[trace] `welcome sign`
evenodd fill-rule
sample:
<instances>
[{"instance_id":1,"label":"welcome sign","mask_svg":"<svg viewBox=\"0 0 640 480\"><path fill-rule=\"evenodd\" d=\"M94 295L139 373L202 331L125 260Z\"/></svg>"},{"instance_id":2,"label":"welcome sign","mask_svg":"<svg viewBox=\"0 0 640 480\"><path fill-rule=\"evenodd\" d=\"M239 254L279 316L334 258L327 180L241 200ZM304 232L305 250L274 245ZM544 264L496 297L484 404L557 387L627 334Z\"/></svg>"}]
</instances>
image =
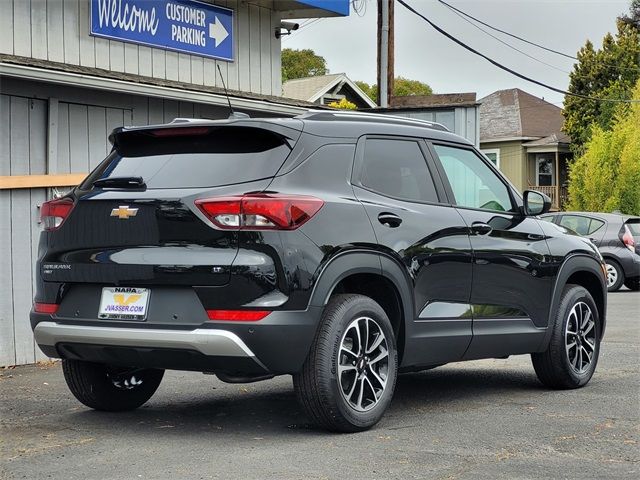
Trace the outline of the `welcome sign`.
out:
<instances>
[{"instance_id":1,"label":"welcome sign","mask_svg":"<svg viewBox=\"0 0 640 480\"><path fill-rule=\"evenodd\" d=\"M192 0L91 0L91 35L116 40L134 43L229 61L233 61L234 57L233 25L234 21L232 10Z\"/></svg>"}]
</instances>

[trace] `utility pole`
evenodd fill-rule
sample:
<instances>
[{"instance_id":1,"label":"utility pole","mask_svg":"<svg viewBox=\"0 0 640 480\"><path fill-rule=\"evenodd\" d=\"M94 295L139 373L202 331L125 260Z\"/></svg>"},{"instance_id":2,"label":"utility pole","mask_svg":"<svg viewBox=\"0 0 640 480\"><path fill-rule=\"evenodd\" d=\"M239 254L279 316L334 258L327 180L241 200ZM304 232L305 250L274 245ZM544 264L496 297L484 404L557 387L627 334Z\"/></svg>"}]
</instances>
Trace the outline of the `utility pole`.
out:
<instances>
[{"instance_id":1,"label":"utility pole","mask_svg":"<svg viewBox=\"0 0 640 480\"><path fill-rule=\"evenodd\" d=\"M389 100L393 93L394 81L394 0L378 0L378 42L377 47L378 70L377 74L378 96L378 104L383 108L389 106Z\"/></svg>"}]
</instances>

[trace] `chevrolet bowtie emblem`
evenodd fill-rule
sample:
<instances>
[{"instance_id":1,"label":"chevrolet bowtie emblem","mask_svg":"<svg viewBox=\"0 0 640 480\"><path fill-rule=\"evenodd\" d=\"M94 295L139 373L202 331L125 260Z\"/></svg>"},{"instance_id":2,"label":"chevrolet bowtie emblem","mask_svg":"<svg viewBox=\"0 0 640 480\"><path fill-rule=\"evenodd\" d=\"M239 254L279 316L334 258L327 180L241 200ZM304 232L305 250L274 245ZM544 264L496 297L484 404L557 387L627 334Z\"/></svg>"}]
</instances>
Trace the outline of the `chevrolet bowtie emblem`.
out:
<instances>
[{"instance_id":1,"label":"chevrolet bowtie emblem","mask_svg":"<svg viewBox=\"0 0 640 480\"><path fill-rule=\"evenodd\" d=\"M120 206L117 208L112 209L110 216L113 217L117 217L120 219L129 219L127 218L132 217L137 216L138 208L129 208L129 206Z\"/></svg>"}]
</instances>

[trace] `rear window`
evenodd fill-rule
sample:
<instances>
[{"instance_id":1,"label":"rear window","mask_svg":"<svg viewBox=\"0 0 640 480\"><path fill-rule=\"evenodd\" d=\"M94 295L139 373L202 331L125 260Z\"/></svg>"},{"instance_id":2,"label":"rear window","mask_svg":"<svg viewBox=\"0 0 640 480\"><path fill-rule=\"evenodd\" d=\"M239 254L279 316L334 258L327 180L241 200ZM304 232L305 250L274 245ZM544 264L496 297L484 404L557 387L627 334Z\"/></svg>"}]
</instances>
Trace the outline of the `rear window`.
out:
<instances>
[{"instance_id":1,"label":"rear window","mask_svg":"<svg viewBox=\"0 0 640 480\"><path fill-rule=\"evenodd\" d=\"M149 131L131 132L119 135L115 148L81 186L82 190L90 190L95 180L113 177L142 177L148 189L213 187L247 182L274 176L289 155L291 148L284 138L272 132L258 128L225 126L219 127L192 128L193 134L184 134L180 128L172 129L167 135L155 136Z\"/></svg>"},{"instance_id":2,"label":"rear window","mask_svg":"<svg viewBox=\"0 0 640 480\"><path fill-rule=\"evenodd\" d=\"M640 219L631 219L626 222L626 224L630 231L633 236L637 238L640 238Z\"/></svg>"}]
</instances>

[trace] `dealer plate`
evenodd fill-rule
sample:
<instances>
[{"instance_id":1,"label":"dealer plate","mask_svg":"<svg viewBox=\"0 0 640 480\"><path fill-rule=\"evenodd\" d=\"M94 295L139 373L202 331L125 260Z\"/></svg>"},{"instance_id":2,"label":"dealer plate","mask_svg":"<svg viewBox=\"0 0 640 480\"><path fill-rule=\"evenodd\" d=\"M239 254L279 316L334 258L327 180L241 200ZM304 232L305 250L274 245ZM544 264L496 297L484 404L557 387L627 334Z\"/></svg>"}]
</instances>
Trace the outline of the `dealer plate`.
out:
<instances>
[{"instance_id":1,"label":"dealer plate","mask_svg":"<svg viewBox=\"0 0 640 480\"><path fill-rule=\"evenodd\" d=\"M145 320L147 312L150 290L145 288L121 287L106 287L102 289L100 306L99 307L98 318L103 319L130 320Z\"/></svg>"}]
</instances>

